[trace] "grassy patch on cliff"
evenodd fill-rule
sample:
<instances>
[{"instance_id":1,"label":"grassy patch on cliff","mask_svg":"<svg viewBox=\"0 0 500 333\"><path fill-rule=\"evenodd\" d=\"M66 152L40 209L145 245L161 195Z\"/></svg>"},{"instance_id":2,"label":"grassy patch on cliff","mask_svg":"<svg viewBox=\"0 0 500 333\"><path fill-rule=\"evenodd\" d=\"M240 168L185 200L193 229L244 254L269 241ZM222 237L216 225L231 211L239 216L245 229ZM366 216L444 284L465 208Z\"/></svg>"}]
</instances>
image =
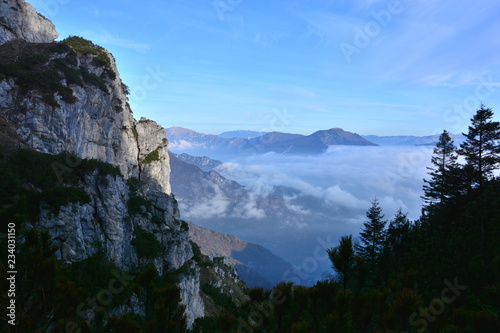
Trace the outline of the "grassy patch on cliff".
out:
<instances>
[{"instance_id":1,"label":"grassy patch on cliff","mask_svg":"<svg viewBox=\"0 0 500 333\"><path fill-rule=\"evenodd\" d=\"M106 51L102 48L83 38L74 36L54 44L43 43L37 44L15 41L0 45L0 80L12 78L21 90L21 94L26 94L30 91L36 91L40 94L41 102L53 107L59 106L56 96L59 95L64 102L70 104L78 101L71 86L75 85L83 87L87 84L95 86L104 92L108 93L107 80L116 78L116 74L111 68L111 61ZM103 68L99 76L88 69L89 67L78 64L87 62L90 56L90 64L96 68Z\"/></svg>"},{"instance_id":2,"label":"grassy patch on cliff","mask_svg":"<svg viewBox=\"0 0 500 333\"><path fill-rule=\"evenodd\" d=\"M146 156L143 161L143 163L148 164L149 164L155 161L159 161L160 159L159 151L158 150L154 150L147 155Z\"/></svg>"}]
</instances>

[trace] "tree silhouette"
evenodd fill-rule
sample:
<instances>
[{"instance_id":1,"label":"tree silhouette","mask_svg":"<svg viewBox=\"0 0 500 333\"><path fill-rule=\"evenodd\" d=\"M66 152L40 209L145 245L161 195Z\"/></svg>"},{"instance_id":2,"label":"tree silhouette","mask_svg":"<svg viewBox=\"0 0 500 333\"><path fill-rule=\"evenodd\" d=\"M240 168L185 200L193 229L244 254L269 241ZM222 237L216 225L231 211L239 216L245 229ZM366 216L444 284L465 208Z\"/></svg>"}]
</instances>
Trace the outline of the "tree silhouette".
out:
<instances>
[{"instance_id":1,"label":"tree silhouette","mask_svg":"<svg viewBox=\"0 0 500 333\"><path fill-rule=\"evenodd\" d=\"M364 227L362 232L360 232L360 238L361 244L357 244L355 247L359 255L365 258L370 266L373 268L377 261L382 251L385 239L384 228L386 223L383 219L382 210L377 199L374 199L371 206L366 214L368 220L363 223Z\"/></svg>"},{"instance_id":2,"label":"tree silhouette","mask_svg":"<svg viewBox=\"0 0 500 333\"><path fill-rule=\"evenodd\" d=\"M347 236L343 236L341 237L339 245L333 248L327 250L329 258L332 263L332 268L340 275L341 283L342 281L343 290L346 290L355 266L355 260L354 251L352 243L352 235Z\"/></svg>"},{"instance_id":3,"label":"tree silhouette","mask_svg":"<svg viewBox=\"0 0 500 333\"><path fill-rule=\"evenodd\" d=\"M437 144L433 151L433 156L431 160L434 167L428 167L430 178L429 180L424 179L425 185L423 186L424 194L423 199L430 204L438 202L441 204L447 199L455 195L456 195L456 187L458 176L457 152L454 143L449 134L445 129L440 136Z\"/></svg>"},{"instance_id":4,"label":"tree silhouette","mask_svg":"<svg viewBox=\"0 0 500 333\"><path fill-rule=\"evenodd\" d=\"M492 109L487 108L482 104L475 114L471 119L472 124L468 128L468 134L462 133L466 136L466 140L460 145L459 154L464 156L466 160L465 170L467 171L467 177L472 188L478 187L481 188L487 180L492 179L494 170L500 165L500 122L492 121L493 113Z\"/></svg>"}]
</instances>

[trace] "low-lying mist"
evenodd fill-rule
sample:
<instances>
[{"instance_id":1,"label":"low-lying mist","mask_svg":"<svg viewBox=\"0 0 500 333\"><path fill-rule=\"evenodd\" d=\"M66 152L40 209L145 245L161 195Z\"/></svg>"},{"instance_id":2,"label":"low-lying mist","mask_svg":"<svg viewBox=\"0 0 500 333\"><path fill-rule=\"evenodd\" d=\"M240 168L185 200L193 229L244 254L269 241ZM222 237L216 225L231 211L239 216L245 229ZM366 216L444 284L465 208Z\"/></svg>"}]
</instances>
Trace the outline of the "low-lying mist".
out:
<instances>
[{"instance_id":1,"label":"low-lying mist","mask_svg":"<svg viewBox=\"0 0 500 333\"><path fill-rule=\"evenodd\" d=\"M325 250L336 245L341 235L352 234L356 237L366 219L365 213L375 198L380 202L386 220L390 220L400 208L414 221L421 214L423 180L427 175L433 146L380 146L374 147L352 146L331 146L328 151L320 155L304 156L271 153L249 156L215 156L225 162L214 170L227 178L244 185L250 195L228 214L229 200L215 185L213 195L195 208L181 210L184 216L203 226L232 234L245 240L265 246L291 263L298 269L294 272L284 272L284 279L299 283L308 284L332 272ZM287 209L286 213L277 212L262 202L262 198L271 198L280 196Z\"/></svg>"},{"instance_id":2,"label":"low-lying mist","mask_svg":"<svg viewBox=\"0 0 500 333\"><path fill-rule=\"evenodd\" d=\"M312 156L296 156L284 154L268 153L263 155L245 156L234 156L215 170L228 179L234 180L245 186L255 194L269 194L277 186L294 188L303 194L322 199L329 203L351 208L368 209L373 199L377 198L388 215L393 215L399 208L408 213L410 218L419 218L420 212L423 180L427 175L427 166L429 166L433 147L425 146L380 146L376 147L354 146L332 146L324 154ZM359 222L364 219L364 215Z\"/></svg>"}]
</instances>

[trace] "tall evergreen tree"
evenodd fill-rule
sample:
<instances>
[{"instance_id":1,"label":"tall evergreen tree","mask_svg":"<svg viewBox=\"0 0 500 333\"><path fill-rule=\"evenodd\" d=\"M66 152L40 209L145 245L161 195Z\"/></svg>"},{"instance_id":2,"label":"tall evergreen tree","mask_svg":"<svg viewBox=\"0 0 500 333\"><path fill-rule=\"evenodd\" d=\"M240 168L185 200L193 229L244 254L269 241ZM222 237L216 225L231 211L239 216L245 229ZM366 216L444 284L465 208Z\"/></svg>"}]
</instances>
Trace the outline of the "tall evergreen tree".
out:
<instances>
[{"instance_id":1,"label":"tall evergreen tree","mask_svg":"<svg viewBox=\"0 0 500 333\"><path fill-rule=\"evenodd\" d=\"M460 145L459 154L464 156L466 160L466 164L464 168L467 172L468 180L472 187L482 187L487 181L492 179L494 170L500 166L500 122L493 121L493 109L487 108L482 104L475 114L471 119L472 124L468 128L468 134L462 133L466 136L466 140Z\"/></svg>"},{"instance_id":2,"label":"tall evergreen tree","mask_svg":"<svg viewBox=\"0 0 500 333\"><path fill-rule=\"evenodd\" d=\"M428 167L430 178L429 180L424 179L425 183L423 187L424 193L423 199L430 204L438 202L441 204L447 199L455 195L457 191L458 168L457 159L457 152L454 143L449 134L445 129L440 136L437 144L433 151L433 156L431 160L434 167Z\"/></svg>"},{"instance_id":3,"label":"tall evergreen tree","mask_svg":"<svg viewBox=\"0 0 500 333\"><path fill-rule=\"evenodd\" d=\"M326 251L332 264L332 268L340 275L340 279L342 283L343 290L346 290L351 279L355 264L355 258L353 246L352 241L352 235L347 236L343 236L341 237L339 245Z\"/></svg>"},{"instance_id":4,"label":"tall evergreen tree","mask_svg":"<svg viewBox=\"0 0 500 333\"><path fill-rule=\"evenodd\" d=\"M383 220L382 210L377 199L374 199L371 206L366 214L368 220L364 222L364 227L362 232L360 232L360 240L361 244L357 244L355 247L359 255L365 258L370 266L373 268L377 261L382 251L385 239L384 229L387 222Z\"/></svg>"}]
</instances>

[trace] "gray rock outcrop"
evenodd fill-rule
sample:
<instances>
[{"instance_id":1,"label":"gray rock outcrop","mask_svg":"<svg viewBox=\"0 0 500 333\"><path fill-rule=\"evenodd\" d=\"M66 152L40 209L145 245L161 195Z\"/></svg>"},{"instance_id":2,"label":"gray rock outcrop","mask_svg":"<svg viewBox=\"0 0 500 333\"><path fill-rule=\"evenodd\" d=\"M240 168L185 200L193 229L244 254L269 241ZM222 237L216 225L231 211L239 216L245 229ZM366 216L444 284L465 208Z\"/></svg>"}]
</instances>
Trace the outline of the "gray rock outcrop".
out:
<instances>
[{"instance_id":1,"label":"gray rock outcrop","mask_svg":"<svg viewBox=\"0 0 500 333\"><path fill-rule=\"evenodd\" d=\"M41 95L36 91L30 91L27 95L11 80L0 81L0 111L18 126L18 132L32 147L41 152L56 154L66 151L75 152L79 158L96 159L118 166L125 177L136 177L145 181L149 190L158 190L170 194L170 168L164 129L153 121L144 119L138 122L133 117L124 92L119 74L112 80L108 79L107 92L95 86L70 85L77 100L73 103L65 103L59 95L55 97L60 107L55 108L40 101ZM83 66L96 76L101 76L105 69L91 64L92 60L82 56L77 58L78 66ZM111 54L107 53L111 70L118 74L116 64ZM157 158L146 160L147 155L156 150ZM20 108L26 112L18 112Z\"/></svg>"},{"instance_id":2,"label":"gray rock outcrop","mask_svg":"<svg viewBox=\"0 0 500 333\"><path fill-rule=\"evenodd\" d=\"M0 3L0 27L0 44L16 39L20 39L35 43L46 43L53 42L58 36L54 24L40 14L36 12L34 8L23 0L2 0Z\"/></svg>"}]
</instances>

